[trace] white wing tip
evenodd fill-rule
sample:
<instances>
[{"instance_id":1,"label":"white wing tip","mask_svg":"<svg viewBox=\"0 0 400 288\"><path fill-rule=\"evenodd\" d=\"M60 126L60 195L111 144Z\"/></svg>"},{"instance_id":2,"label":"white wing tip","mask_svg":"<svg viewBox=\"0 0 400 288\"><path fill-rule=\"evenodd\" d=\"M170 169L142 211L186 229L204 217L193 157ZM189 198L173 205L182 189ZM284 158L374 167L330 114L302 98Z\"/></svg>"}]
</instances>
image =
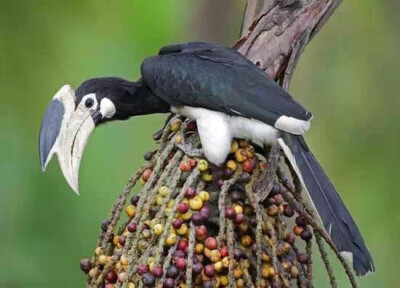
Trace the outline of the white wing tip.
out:
<instances>
[{"instance_id":1,"label":"white wing tip","mask_svg":"<svg viewBox=\"0 0 400 288\"><path fill-rule=\"evenodd\" d=\"M284 115L278 118L275 123L274 126L276 128L293 134L300 135L304 134L310 127L310 121L311 119L307 121L305 120L301 120L293 117L289 117Z\"/></svg>"}]
</instances>

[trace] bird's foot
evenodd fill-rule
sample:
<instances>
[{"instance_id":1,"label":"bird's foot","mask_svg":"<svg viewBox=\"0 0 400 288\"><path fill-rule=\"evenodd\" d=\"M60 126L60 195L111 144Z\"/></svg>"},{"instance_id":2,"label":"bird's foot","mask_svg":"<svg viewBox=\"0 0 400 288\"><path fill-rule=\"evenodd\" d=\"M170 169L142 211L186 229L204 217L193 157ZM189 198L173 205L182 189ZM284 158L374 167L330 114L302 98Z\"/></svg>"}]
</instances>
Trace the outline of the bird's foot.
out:
<instances>
[{"instance_id":1,"label":"bird's foot","mask_svg":"<svg viewBox=\"0 0 400 288\"><path fill-rule=\"evenodd\" d=\"M181 150L187 155L191 157L204 157L204 153L203 149L199 148L197 148L193 145L189 143L180 144L176 143L176 147Z\"/></svg>"}]
</instances>

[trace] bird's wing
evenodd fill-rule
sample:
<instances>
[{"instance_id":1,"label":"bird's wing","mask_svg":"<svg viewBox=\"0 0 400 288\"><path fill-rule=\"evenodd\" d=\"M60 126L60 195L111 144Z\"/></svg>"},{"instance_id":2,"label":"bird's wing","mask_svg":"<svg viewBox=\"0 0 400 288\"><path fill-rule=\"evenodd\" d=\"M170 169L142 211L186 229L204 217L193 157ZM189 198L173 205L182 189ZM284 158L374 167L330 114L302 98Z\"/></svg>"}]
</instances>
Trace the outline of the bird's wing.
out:
<instances>
[{"instance_id":1,"label":"bird's wing","mask_svg":"<svg viewBox=\"0 0 400 288\"><path fill-rule=\"evenodd\" d=\"M201 42L194 42L183 44L173 45L162 48L159 55L145 59L142 64L141 71L144 81L155 94L171 105L176 106L186 106L199 107L221 112L235 116L240 116L255 119L290 133L300 134L308 129L312 115L253 63L233 49ZM299 132L298 127L294 124L300 124L308 126Z\"/></svg>"}]
</instances>

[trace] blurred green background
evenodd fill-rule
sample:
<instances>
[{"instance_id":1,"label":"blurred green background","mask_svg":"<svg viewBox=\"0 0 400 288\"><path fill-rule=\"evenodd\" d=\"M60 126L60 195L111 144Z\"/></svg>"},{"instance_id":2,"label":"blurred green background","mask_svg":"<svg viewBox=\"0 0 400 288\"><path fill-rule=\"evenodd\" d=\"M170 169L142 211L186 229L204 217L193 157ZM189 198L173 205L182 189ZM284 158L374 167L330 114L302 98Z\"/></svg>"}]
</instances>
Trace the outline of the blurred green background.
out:
<instances>
[{"instance_id":1,"label":"blurred green background","mask_svg":"<svg viewBox=\"0 0 400 288\"><path fill-rule=\"evenodd\" d=\"M101 222L107 215L115 198L133 170L141 164L143 152L153 147L151 134L162 125L164 116L152 116L112 124L97 130L91 138L81 168L81 196L77 197L67 185L55 160L50 164L46 174L41 173L37 151L40 122L47 104L57 90L64 84L69 83L75 88L85 79L97 76L118 76L134 79L139 78L139 66L144 57L156 53L161 45L188 40L207 40L232 45L237 37L245 1L241 0L156 1L122 0L118 1L100 0L63 1L45 0L0 1L0 128L0 287L84 287L84 276L79 269L79 260L92 254ZM332 179L359 226L375 258L377 273L359 280L361 287L398 287L398 267L400 235L400 214L397 207L400 199L398 180L400 169L398 164L400 89L398 80L400 61L397 55L400 44L400 3L396 1L348 1L344 2L325 27L309 45L300 62L291 87L292 94L314 113L313 127L306 137L323 166ZM328 287L328 282L321 265L315 265L316 287ZM332 257L338 275L340 287L349 287L345 275Z\"/></svg>"}]
</instances>

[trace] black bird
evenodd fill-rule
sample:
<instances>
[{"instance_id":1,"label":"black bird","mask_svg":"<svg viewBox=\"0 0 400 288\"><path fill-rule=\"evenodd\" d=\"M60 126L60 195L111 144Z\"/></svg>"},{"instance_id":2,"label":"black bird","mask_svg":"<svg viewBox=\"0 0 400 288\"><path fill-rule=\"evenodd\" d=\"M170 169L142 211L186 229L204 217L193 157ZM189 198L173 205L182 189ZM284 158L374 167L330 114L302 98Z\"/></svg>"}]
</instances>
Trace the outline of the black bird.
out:
<instances>
[{"instance_id":1,"label":"black bird","mask_svg":"<svg viewBox=\"0 0 400 288\"><path fill-rule=\"evenodd\" d=\"M142 78L136 82L132 82L118 78L97 78L88 80L82 83L76 92L68 85L62 87L54 97L45 114L40 131L40 158L43 171L54 153L58 155L60 166L66 179L75 192L78 193L78 174L80 162L87 141L94 128L102 123L114 120L125 120L132 116L159 113L175 112L196 120L204 153L208 160L217 165L223 163L229 151L232 138L247 138L258 142L281 146L304 184L325 228L340 252L352 260L354 269L359 276L375 270L373 260L355 223L329 179L314 157L301 135L309 129L312 115L253 63L233 49L202 42L193 42L162 47L157 56L145 59L141 66Z\"/></svg>"}]
</instances>

